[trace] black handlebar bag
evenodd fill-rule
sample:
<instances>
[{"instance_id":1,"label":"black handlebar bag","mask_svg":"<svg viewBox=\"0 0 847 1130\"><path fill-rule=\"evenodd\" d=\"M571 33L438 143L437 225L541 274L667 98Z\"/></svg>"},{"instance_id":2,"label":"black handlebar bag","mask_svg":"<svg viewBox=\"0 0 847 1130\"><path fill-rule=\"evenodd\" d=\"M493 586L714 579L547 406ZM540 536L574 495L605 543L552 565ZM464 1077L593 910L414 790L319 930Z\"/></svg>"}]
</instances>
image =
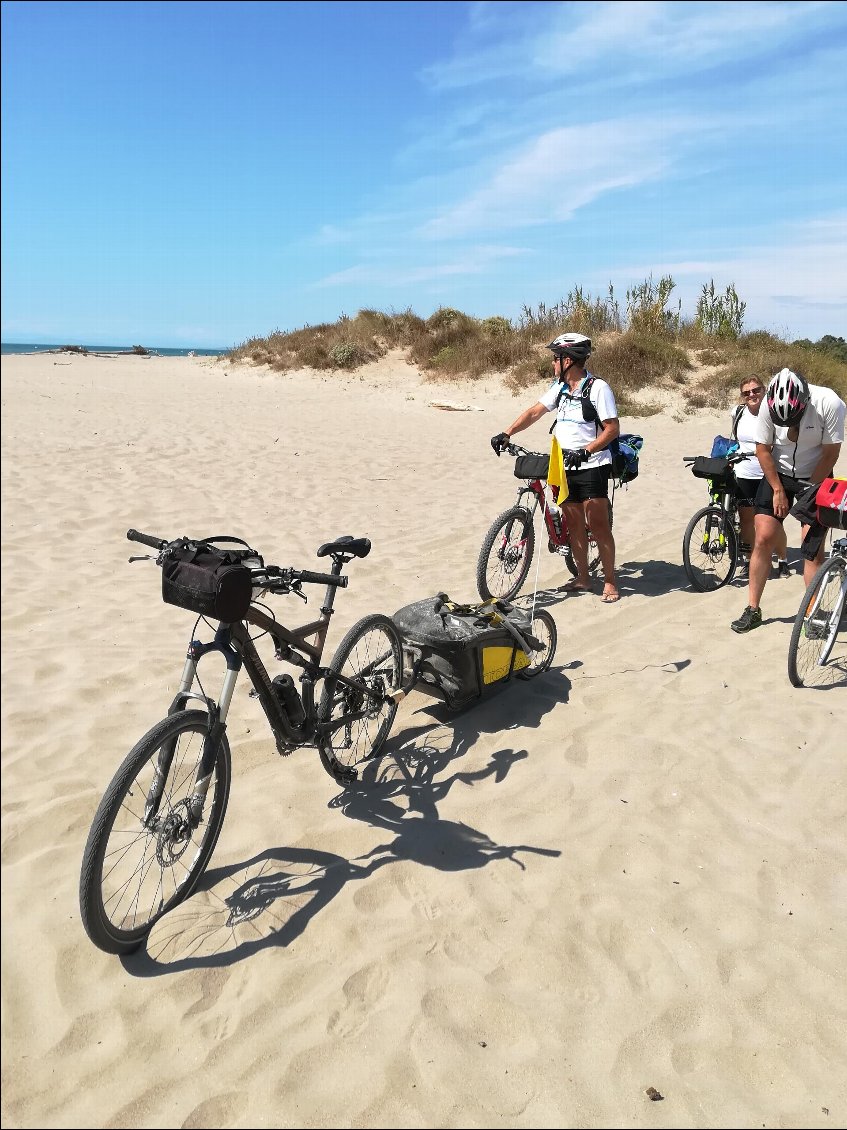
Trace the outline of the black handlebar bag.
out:
<instances>
[{"instance_id":1,"label":"black handlebar bag","mask_svg":"<svg viewBox=\"0 0 847 1130\"><path fill-rule=\"evenodd\" d=\"M400 609L393 617L406 647L413 650L412 664L420 657L417 689L434 697L443 699L451 709L457 709L482 696L490 689L504 682L530 664L529 658L507 627L494 625L481 616L456 614L441 609L442 597L431 597ZM504 614L526 638L529 631L529 617L517 609L501 603Z\"/></svg>"},{"instance_id":2,"label":"black handlebar bag","mask_svg":"<svg viewBox=\"0 0 847 1130\"><path fill-rule=\"evenodd\" d=\"M250 569L243 563L243 551L221 549L207 545L199 544L173 549L162 564L162 595L165 602L225 623L237 622L245 617L252 599L252 581Z\"/></svg>"}]
</instances>

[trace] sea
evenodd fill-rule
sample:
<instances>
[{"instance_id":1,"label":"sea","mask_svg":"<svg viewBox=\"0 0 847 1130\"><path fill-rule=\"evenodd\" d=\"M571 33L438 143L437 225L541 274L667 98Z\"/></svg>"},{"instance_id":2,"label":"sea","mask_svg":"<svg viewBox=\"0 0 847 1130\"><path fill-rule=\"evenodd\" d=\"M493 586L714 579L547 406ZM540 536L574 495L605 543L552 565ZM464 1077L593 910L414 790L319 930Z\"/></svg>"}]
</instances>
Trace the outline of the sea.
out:
<instances>
[{"instance_id":1,"label":"sea","mask_svg":"<svg viewBox=\"0 0 847 1130\"><path fill-rule=\"evenodd\" d=\"M218 356L229 353L229 348L213 349L197 348L146 347L150 355L167 356ZM10 354L35 353L61 349L70 343L43 344L11 343L2 342L0 346L0 354L5 355ZM84 343L73 343L74 345L83 347L92 353L131 353L133 346L118 346L88 345Z\"/></svg>"}]
</instances>

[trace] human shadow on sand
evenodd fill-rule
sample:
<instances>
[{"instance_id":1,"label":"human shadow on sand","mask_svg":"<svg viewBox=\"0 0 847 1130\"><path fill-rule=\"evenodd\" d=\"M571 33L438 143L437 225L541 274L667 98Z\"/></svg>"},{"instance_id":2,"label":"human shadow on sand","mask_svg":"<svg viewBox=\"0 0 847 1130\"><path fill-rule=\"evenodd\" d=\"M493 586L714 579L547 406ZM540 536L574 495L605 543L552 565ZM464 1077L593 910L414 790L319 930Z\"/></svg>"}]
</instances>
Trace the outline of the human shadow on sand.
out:
<instances>
[{"instance_id":1,"label":"human shadow on sand","mask_svg":"<svg viewBox=\"0 0 847 1130\"><path fill-rule=\"evenodd\" d=\"M568 697L571 682L555 668L536 681L508 683L471 709L453 715L441 704L415 694L420 704L378 758L366 763L361 780L341 790L328 804L348 818L389 833L388 837L354 859L312 848L274 847L240 863L208 870L198 893L156 922L143 950L121 959L128 973L141 977L159 976L191 969L229 966L271 946L287 946L304 932L316 915L350 882L364 882L382 868L401 860L447 872L466 871L504 860L525 870L521 855L557 857L560 851L521 843L501 844L466 823L441 819L437 807L454 786L502 782L515 765L529 757L527 749L504 745L492 751L484 764L456 765L470 752L482 734L504 734L519 727L537 728L545 714Z\"/></svg>"}]
</instances>

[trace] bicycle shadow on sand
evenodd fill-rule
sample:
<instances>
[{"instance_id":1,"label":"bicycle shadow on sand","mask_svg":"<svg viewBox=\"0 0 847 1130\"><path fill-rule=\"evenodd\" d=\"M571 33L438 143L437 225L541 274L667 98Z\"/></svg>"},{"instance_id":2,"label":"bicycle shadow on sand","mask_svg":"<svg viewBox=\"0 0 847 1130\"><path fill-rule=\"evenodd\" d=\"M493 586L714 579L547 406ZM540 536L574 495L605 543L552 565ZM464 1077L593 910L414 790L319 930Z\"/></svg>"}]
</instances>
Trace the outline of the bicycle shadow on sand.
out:
<instances>
[{"instance_id":1,"label":"bicycle shadow on sand","mask_svg":"<svg viewBox=\"0 0 847 1130\"><path fill-rule=\"evenodd\" d=\"M456 785L472 786L486 782L501 783L516 765L530 756L526 749L507 746L493 750L485 764L456 767L456 762L468 754L483 734L500 734L519 727L537 728L545 715L569 696L570 682L556 667L533 683L511 682L493 692L491 697L456 715L441 704L414 692L413 714L376 759L366 763L360 781L340 791L328 804L348 818L389 833L389 837L354 859L312 848L274 847L237 864L209 869L198 892L155 924L144 949L121 959L126 971L137 977L153 977L199 968L228 967L270 946L289 946L348 883L365 881L384 867L403 860L445 872L467 871L505 860L525 871L522 855L559 857L560 851L521 843L502 845L468 824L440 818L438 806Z\"/></svg>"}]
</instances>

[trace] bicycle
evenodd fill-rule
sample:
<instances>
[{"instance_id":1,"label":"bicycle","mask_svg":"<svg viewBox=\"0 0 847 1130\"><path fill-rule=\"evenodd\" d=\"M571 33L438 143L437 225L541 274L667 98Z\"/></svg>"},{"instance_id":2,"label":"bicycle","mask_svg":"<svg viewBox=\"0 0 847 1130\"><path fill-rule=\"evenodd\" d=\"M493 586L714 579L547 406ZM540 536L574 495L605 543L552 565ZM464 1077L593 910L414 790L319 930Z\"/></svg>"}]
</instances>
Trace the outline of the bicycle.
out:
<instances>
[{"instance_id":1,"label":"bicycle","mask_svg":"<svg viewBox=\"0 0 847 1130\"><path fill-rule=\"evenodd\" d=\"M141 738L124 759L98 806L84 850L80 880L80 905L83 925L92 943L109 953L130 953L141 945L156 921L194 891L211 857L221 831L230 792L231 756L225 724L241 668L245 669L274 736L278 753L285 755L306 744L316 744L323 767L333 779L346 787L359 777L358 763L377 755L388 737L403 690L403 645L397 627L389 617L374 613L358 621L345 635L328 667L320 664L337 589L348 586L341 568L352 559L369 555L369 539L344 536L319 547L317 556L333 558L330 574L269 565L249 546L226 553L237 562L238 583L246 580L239 568L248 570L245 614L232 622L219 621L212 642L201 643L194 635L201 620L212 626L202 613L195 621L179 687L165 717ZM306 601L303 584L326 586L319 618L293 630L276 621L270 608L256 602L266 595L295 595ZM240 542L231 537L165 540L129 529L127 538L157 550L156 562L165 571L183 556L209 551L222 552L219 542ZM273 641L276 658L300 669L301 692L288 673L271 679L250 634L250 624ZM217 701L205 692L198 674L199 660L216 651L227 663ZM316 686L322 681L322 694L316 701Z\"/></svg>"},{"instance_id":2,"label":"bicycle","mask_svg":"<svg viewBox=\"0 0 847 1130\"><path fill-rule=\"evenodd\" d=\"M683 461L698 478L706 478L709 486L710 503L696 512L687 525L683 539L683 561L686 574L693 588L700 592L715 591L731 582L735 575L742 548L735 476L732 469L739 462L750 457L748 453L739 452L717 459L702 457L684 457Z\"/></svg>"},{"instance_id":3,"label":"bicycle","mask_svg":"<svg viewBox=\"0 0 847 1130\"><path fill-rule=\"evenodd\" d=\"M847 595L847 537L839 537L832 542L829 556L819 567L807 588L795 618L788 650L788 675L793 687L808 686L828 661L844 618L845 602Z\"/></svg>"},{"instance_id":4,"label":"bicycle","mask_svg":"<svg viewBox=\"0 0 847 1130\"><path fill-rule=\"evenodd\" d=\"M492 598L508 601L520 590L528 575L535 547L534 519L537 509L541 508L548 536L548 551L562 556L569 572L576 578L578 571L572 551L566 514L556 503L558 488L545 483L550 461L547 456L529 451L511 442L501 449L517 459L514 472L516 477L526 481L518 488L515 504L497 517L484 538L477 563L477 589L483 600ZM588 528L588 572L594 575L600 563L600 556L595 537ZM610 529L613 522L614 480L612 499L607 501ZM532 495L531 504L522 505L522 497ZM545 485L549 492L549 499L545 493Z\"/></svg>"}]
</instances>

